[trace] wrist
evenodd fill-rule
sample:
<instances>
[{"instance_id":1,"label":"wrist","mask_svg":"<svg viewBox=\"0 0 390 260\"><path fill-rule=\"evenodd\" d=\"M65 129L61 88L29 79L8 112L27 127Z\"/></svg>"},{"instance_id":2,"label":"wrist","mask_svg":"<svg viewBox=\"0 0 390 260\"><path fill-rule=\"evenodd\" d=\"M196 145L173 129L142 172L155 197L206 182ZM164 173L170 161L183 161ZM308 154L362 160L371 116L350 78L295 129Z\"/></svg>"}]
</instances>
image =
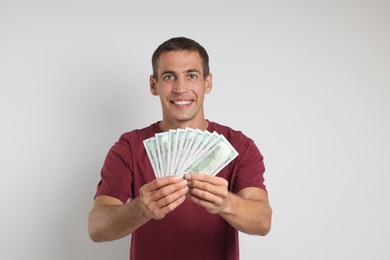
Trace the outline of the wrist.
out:
<instances>
[{"instance_id":1,"label":"wrist","mask_svg":"<svg viewBox=\"0 0 390 260\"><path fill-rule=\"evenodd\" d=\"M145 222L146 222L151 219L147 211L143 205L141 200L139 196L138 198L134 199L132 205L131 204L129 208L129 212L133 217L139 216L137 217L140 221Z\"/></svg>"},{"instance_id":2,"label":"wrist","mask_svg":"<svg viewBox=\"0 0 390 260\"><path fill-rule=\"evenodd\" d=\"M226 204L225 205L221 211L220 215L233 215L235 213L234 208L234 204L236 199L234 194L230 192L228 192L226 200Z\"/></svg>"}]
</instances>

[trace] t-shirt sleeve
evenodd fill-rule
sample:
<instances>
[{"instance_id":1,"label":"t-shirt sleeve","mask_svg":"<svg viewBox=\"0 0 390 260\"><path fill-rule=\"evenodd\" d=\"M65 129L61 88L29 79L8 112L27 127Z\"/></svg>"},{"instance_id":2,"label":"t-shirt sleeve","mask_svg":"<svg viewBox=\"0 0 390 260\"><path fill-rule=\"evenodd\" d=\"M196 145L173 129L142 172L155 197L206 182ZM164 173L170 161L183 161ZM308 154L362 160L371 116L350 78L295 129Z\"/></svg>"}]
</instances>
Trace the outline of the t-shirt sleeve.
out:
<instances>
[{"instance_id":1,"label":"t-shirt sleeve","mask_svg":"<svg viewBox=\"0 0 390 260\"><path fill-rule=\"evenodd\" d=\"M131 149L129 144L125 140L122 135L119 141L114 144L109 151L104 162L103 166L101 170L101 179L97 186L97 191L95 195L95 199L97 196L104 195L114 197L120 200L125 204L131 196L132 192L131 187L132 178L131 163Z\"/></svg>"},{"instance_id":2,"label":"t-shirt sleeve","mask_svg":"<svg viewBox=\"0 0 390 260\"><path fill-rule=\"evenodd\" d=\"M262 189L267 192L266 187L264 183L264 176L265 168L264 164L263 157L253 140L248 139L240 153L239 157L237 159L237 171L234 189L236 193L243 189L249 187L257 187Z\"/></svg>"}]
</instances>

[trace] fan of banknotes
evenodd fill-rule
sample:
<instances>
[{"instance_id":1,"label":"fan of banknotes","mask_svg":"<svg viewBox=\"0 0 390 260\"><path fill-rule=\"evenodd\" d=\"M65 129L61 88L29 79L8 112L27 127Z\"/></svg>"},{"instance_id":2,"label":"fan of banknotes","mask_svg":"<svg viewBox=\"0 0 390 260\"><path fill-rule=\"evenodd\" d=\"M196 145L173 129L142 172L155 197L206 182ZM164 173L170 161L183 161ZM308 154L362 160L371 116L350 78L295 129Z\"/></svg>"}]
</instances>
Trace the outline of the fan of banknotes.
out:
<instances>
[{"instance_id":1,"label":"fan of banknotes","mask_svg":"<svg viewBox=\"0 0 390 260\"><path fill-rule=\"evenodd\" d=\"M166 132L158 133L154 136L143 141L145 148L155 174L156 178L159 178L171 175L175 175L184 176L185 173L199 173L215 175L229 163L238 156L238 152L234 148L224 136L215 132L203 131L197 129L188 128L184 129L173 129Z\"/></svg>"}]
</instances>

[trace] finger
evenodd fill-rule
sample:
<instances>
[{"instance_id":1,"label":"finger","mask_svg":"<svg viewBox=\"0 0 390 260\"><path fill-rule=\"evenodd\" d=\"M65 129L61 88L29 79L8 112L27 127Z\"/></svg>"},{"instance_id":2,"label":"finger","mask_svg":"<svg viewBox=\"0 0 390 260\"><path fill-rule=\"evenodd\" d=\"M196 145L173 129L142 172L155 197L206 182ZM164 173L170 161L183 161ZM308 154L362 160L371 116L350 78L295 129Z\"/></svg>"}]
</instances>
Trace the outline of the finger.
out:
<instances>
[{"instance_id":1,"label":"finger","mask_svg":"<svg viewBox=\"0 0 390 260\"><path fill-rule=\"evenodd\" d=\"M153 212L154 216L154 219L160 219L164 218L167 214L175 209L179 206L185 201L186 197L187 196L182 196L178 198L178 199L167 205L162 208L159 209L155 212Z\"/></svg>"},{"instance_id":2,"label":"finger","mask_svg":"<svg viewBox=\"0 0 390 260\"><path fill-rule=\"evenodd\" d=\"M145 185L144 186L144 190L145 192L149 192L160 189L161 188L168 185L179 182L182 178L178 176L174 175L175 176L170 176L159 178L156 179L149 183Z\"/></svg>"},{"instance_id":3,"label":"finger","mask_svg":"<svg viewBox=\"0 0 390 260\"><path fill-rule=\"evenodd\" d=\"M184 188L188 188L188 181L184 179L182 179L178 182L174 182L176 183L169 184L153 192L152 198L157 201L166 197L170 198L169 194L170 195L177 192Z\"/></svg>"},{"instance_id":4,"label":"finger","mask_svg":"<svg viewBox=\"0 0 390 260\"><path fill-rule=\"evenodd\" d=\"M223 200L222 199L222 198L215 194L202 190L194 188L190 188L189 193L192 196L200 200L209 202L213 203L217 203Z\"/></svg>"},{"instance_id":5,"label":"finger","mask_svg":"<svg viewBox=\"0 0 390 260\"><path fill-rule=\"evenodd\" d=\"M188 193L186 197L196 204L200 206L205 208L209 213L214 214L218 213L220 207L219 207L215 204L214 203L207 200L200 199L200 198L189 193Z\"/></svg>"},{"instance_id":6,"label":"finger","mask_svg":"<svg viewBox=\"0 0 390 260\"><path fill-rule=\"evenodd\" d=\"M194 180L192 180L188 182L188 186L189 186L191 190L191 194L194 191L198 190L207 192L215 195L221 197L226 197L228 192L228 190L227 185L217 185L211 184L207 182L200 181Z\"/></svg>"},{"instance_id":7,"label":"finger","mask_svg":"<svg viewBox=\"0 0 390 260\"><path fill-rule=\"evenodd\" d=\"M181 189L167 196L162 198L159 200L154 202L149 205L149 210L155 219L160 219L183 203L186 197L185 196L188 192L189 189L187 185Z\"/></svg>"},{"instance_id":8,"label":"finger","mask_svg":"<svg viewBox=\"0 0 390 260\"><path fill-rule=\"evenodd\" d=\"M189 187L187 185L187 180L183 180L178 183L167 186L156 192L158 199L156 201L157 206L160 208L164 207L172 203L181 197L185 196L189 191Z\"/></svg>"},{"instance_id":9,"label":"finger","mask_svg":"<svg viewBox=\"0 0 390 260\"><path fill-rule=\"evenodd\" d=\"M169 202L168 200L164 205L164 197L165 197L186 187L188 183L187 180L181 179L181 181L172 183L161 187L159 189L151 190L150 191L150 186L144 186L139 190L142 200L145 205L150 205L155 208L159 208L164 206L172 201L172 197L168 197ZM166 180L161 183L166 184ZM168 183L170 183L169 181L168 179Z\"/></svg>"},{"instance_id":10,"label":"finger","mask_svg":"<svg viewBox=\"0 0 390 260\"><path fill-rule=\"evenodd\" d=\"M192 173L188 173L184 175L184 178L189 181L193 181L196 180L209 183L216 185L226 185L229 183L223 178L206 174Z\"/></svg>"}]
</instances>

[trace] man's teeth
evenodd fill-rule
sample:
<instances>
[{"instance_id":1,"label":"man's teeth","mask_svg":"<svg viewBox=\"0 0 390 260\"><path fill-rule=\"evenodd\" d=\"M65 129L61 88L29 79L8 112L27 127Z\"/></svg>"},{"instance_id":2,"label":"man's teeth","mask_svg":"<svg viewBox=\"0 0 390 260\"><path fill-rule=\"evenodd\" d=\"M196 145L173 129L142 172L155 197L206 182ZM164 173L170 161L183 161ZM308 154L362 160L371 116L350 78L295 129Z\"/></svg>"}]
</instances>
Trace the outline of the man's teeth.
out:
<instances>
[{"instance_id":1,"label":"man's teeth","mask_svg":"<svg viewBox=\"0 0 390 260\"><path fill-rule=\"evenodd\" d=\"M174 101L174 104L179 105L187 105L191 103L191 101Z\"/></svg>"}]
</instances>

